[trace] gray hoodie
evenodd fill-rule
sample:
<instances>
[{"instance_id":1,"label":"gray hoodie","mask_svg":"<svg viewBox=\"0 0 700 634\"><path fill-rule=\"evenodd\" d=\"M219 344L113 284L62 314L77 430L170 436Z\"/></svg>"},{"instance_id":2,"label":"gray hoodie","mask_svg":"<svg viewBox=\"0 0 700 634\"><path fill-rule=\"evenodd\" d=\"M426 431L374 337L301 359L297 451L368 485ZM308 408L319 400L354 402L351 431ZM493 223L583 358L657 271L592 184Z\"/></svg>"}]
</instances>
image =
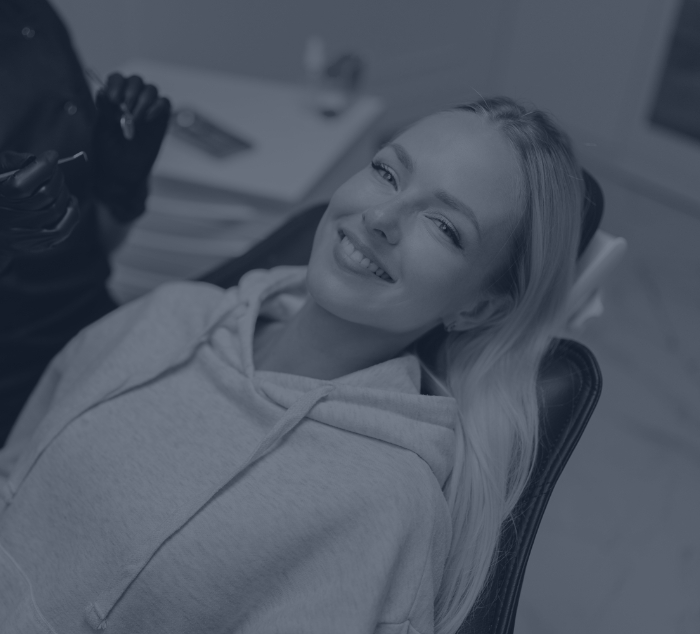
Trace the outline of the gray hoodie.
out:
<instances>
[{"instance_id":1,"label":"gray hoodie","mask_svg":"<svg viewBox=\"0 0 700 634\"><path fill-rule=\"evenodd\" d=\"M457 409L452 398L421 395L418 359L408 354L332 381L254 370L252 345L256 318L287 319L306 301L304 266L247 273L238 287L226 290L202 283L175 282L121 308L84 330L53 360L22 413L0 457L0 634L95 632L168 634L200 632L409 634L433 632L433 606L451 539L450 514L442 489L451 470Z\"/></svg>"}]
</instances>

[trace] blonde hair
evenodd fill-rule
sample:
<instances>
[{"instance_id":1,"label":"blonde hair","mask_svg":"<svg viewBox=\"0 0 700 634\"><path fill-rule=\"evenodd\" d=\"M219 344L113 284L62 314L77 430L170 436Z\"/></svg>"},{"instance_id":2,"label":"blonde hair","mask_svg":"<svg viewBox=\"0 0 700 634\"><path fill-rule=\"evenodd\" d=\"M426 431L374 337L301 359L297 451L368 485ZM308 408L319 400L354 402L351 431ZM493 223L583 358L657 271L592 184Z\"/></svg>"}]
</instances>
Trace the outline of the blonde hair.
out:
<instances>
[{"instance_id":1,"label":"blonde hair","mask_svg":"<svg viewBox=\"0 0 700 634\"><path fill-rule=\"evenodd\" d=\"M539 366L561 321L566 294L572 283L583 214L584 182L568 136L543 111L529 110L510 98L496 97L453 108L484 117L507 137L518 158L521 171L520 204L523 212L510 237L509 262L486 281L484 296L507 296L507 308L470 331L448 333L433 331L416 344L425 367L445 381L433 381L433 389L448 390L458 401L460 417L456 430L456 454L454 467L443 489L452 516L452 540L442 581L435 603L435 634L454 634L476 604L497 559L497 547L502 525L508 520L530 476L537 452L539 417L536 387Z\"/></svg>"}]
</instances>

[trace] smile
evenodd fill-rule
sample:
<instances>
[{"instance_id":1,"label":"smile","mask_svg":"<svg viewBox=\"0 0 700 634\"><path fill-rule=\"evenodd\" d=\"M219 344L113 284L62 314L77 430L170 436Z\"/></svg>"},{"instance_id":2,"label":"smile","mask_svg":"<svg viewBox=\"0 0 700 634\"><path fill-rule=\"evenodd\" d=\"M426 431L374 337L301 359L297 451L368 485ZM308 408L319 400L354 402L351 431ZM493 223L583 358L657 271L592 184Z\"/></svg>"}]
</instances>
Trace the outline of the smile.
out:
<instances>
[{"instance_id":1,"label":"smile","mask_svg":"<svg viewBox=\"0 0 700 634\"><path fill-rule=\"evenodd\" d=\"M393 283L394 281L380 266L368 257L361 251L357 248L344 232L339 231L340 242L340 246L342 250L347 256L351 260L359 267L364 269L378 278L388 282Z\"/></svg>"}]
</instances>

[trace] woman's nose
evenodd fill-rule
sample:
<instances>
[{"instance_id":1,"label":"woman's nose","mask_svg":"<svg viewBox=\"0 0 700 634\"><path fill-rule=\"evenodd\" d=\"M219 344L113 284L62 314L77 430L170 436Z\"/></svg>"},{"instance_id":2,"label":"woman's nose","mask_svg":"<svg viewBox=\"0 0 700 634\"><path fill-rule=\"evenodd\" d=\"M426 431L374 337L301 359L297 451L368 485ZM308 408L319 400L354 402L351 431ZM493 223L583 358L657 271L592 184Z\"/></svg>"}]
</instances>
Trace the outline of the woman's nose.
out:
<instances>
[{"instance_id":1,"label":"woman's nose","mask_svg":"<svg viewBox=\"0 0 700 634\"><path fill-rule=\"evenodd\" d=\"M370 234L382 238L392 245L398 243L400 236L399 216L398 209L392 207L380 206L367 209L362 213L362 220L365 227Z\"/></svg>"}]
</instances>

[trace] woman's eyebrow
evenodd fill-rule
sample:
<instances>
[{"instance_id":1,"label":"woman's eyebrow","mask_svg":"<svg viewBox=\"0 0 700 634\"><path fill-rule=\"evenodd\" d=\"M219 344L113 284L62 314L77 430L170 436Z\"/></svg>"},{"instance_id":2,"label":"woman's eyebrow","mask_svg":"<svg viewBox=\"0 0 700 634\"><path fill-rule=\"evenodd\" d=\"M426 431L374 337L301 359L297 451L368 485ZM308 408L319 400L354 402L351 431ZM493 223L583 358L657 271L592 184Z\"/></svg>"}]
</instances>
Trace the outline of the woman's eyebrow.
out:
<instances>
[{"instance_id":1,"label":"woman's eyebrow","mask_svg":"<svg viewBox=\"0 0 700 634\"><path fill-rule=\"evenodd\" d=\"M396 154L399 160L409 173L413 173L414 169L414 164L413 160L406 150L400 144L396 143L389 143L386 147L392 148Z\"/></svg>"},{"instance_id":2,"label":"woman's eyebrow","mask_svg":"<svg viewBox=\"0 0 700 634\"><path fill-rule=\"evenodd\" d=\"M434 193L435 197L443 202L450 207L465 214L475 227L480 241L482 240L482 233L475 213L473 209L443 190L439 190Z\"/></svg>"}]
</instances>

